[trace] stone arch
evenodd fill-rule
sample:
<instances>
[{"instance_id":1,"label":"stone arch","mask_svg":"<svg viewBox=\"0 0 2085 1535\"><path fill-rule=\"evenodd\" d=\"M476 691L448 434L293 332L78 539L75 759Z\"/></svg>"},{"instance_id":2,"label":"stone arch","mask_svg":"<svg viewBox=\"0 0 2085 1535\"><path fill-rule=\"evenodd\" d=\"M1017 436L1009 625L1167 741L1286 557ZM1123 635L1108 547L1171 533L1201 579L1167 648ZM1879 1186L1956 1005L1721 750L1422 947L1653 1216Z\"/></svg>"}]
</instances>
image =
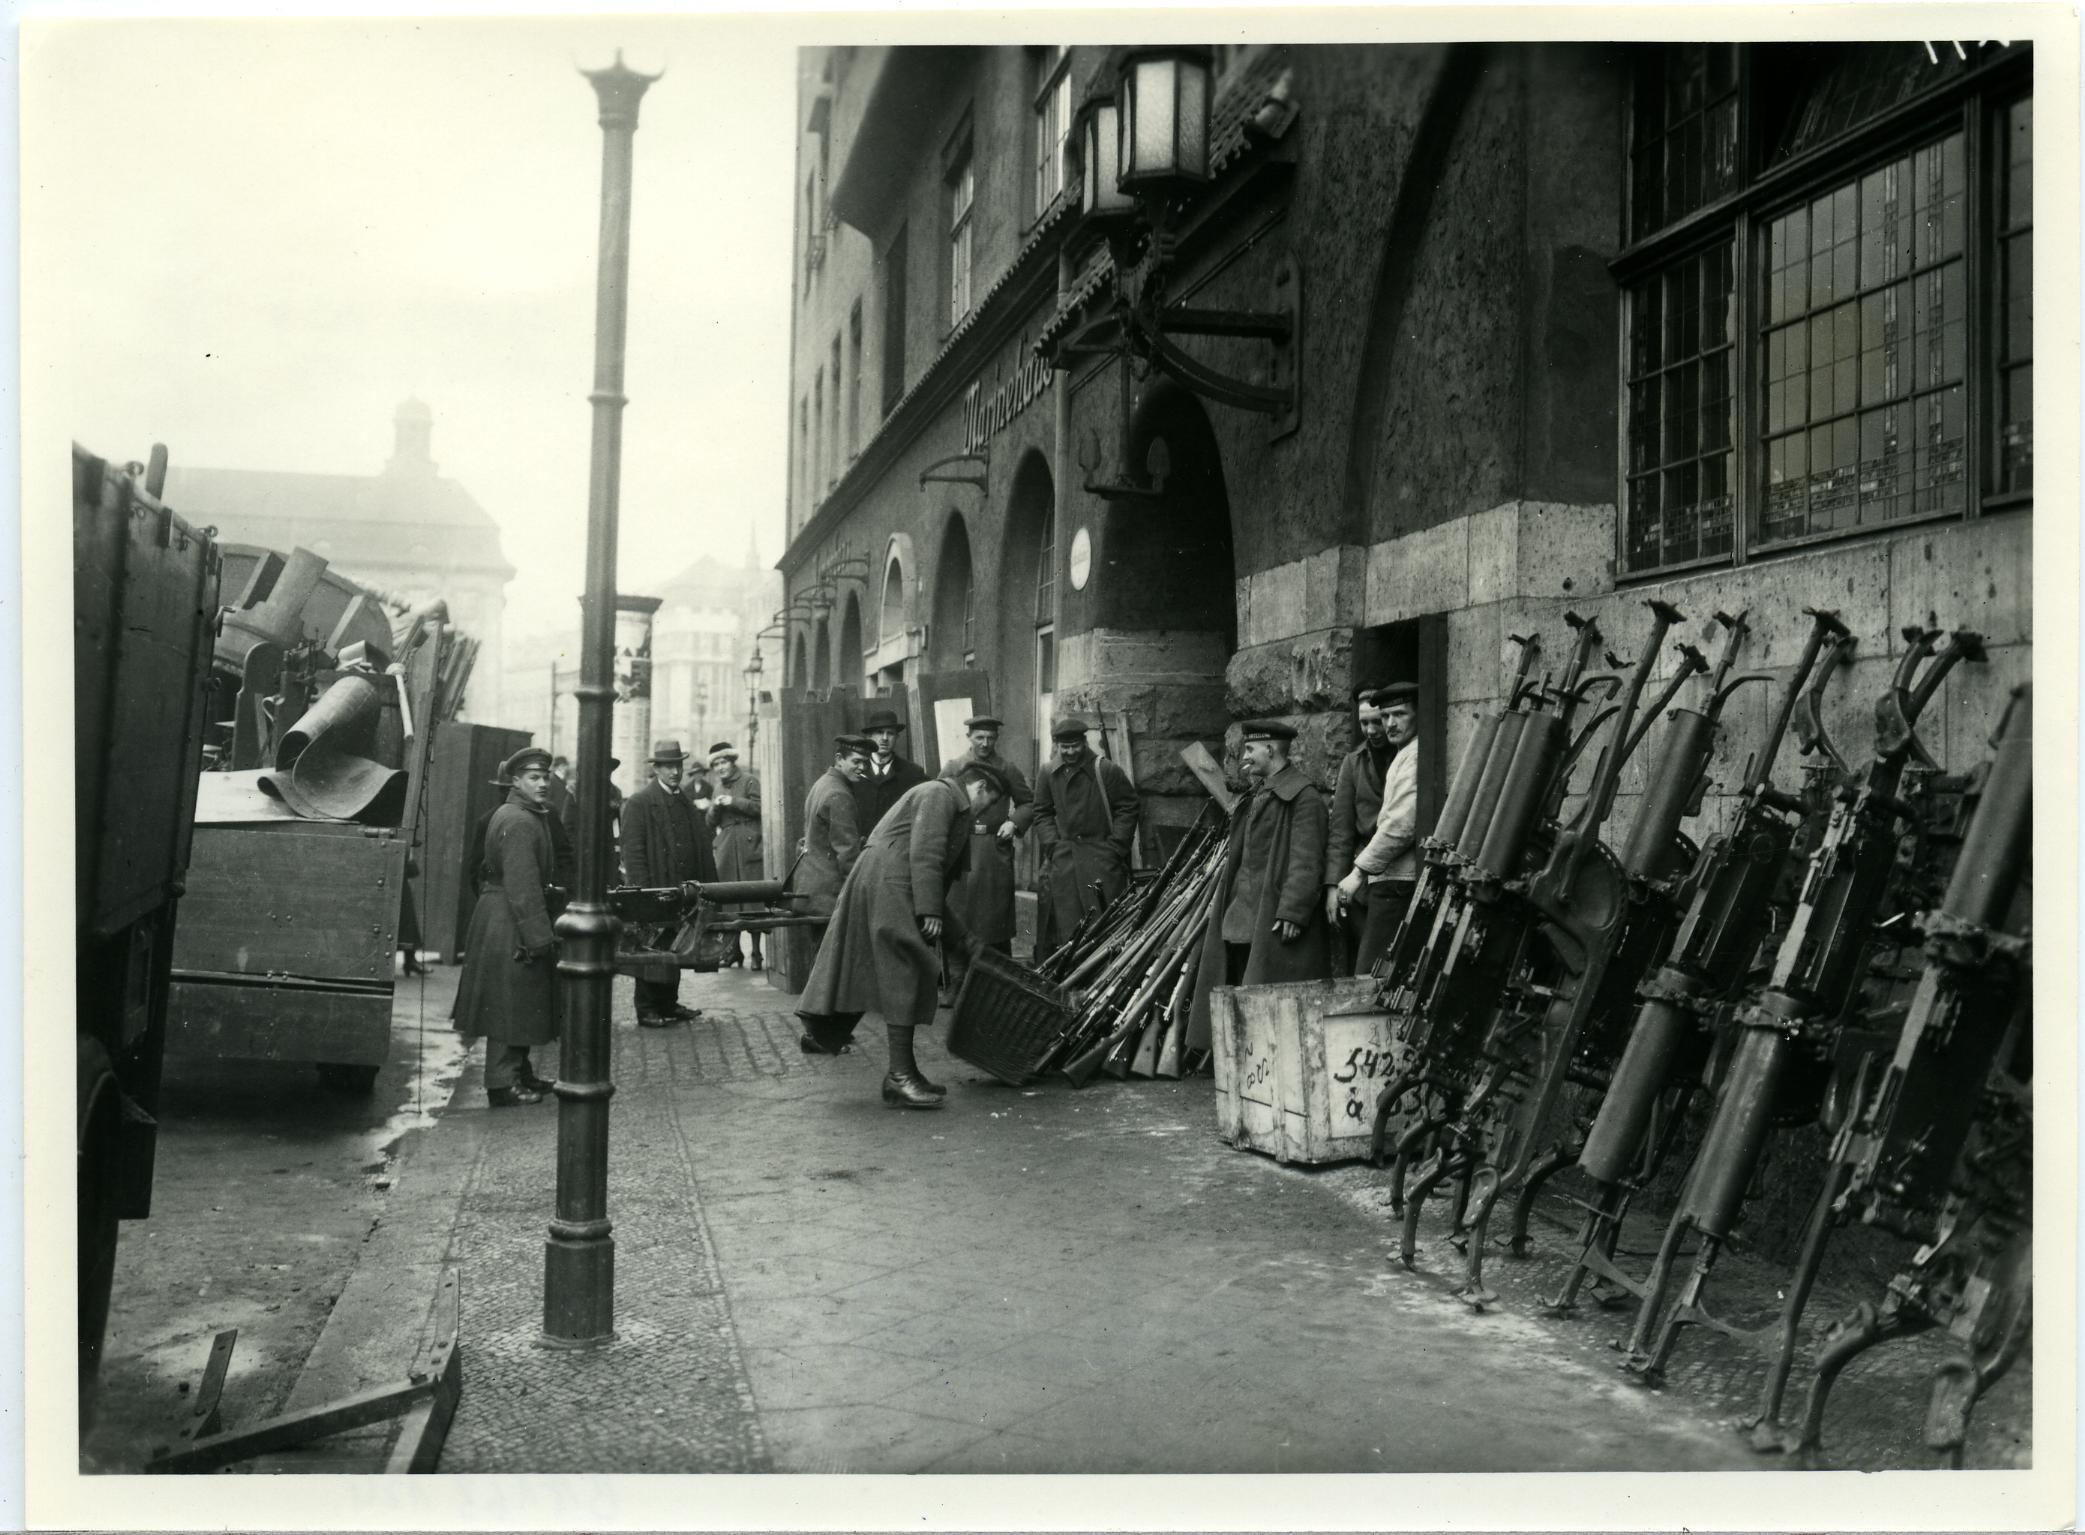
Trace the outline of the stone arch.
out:
<instances>
[{"instance_id":1,"label":"stone arch","mask_svg":"<svg viewBox=\"0 0 2085 1535\"><path fill-rule=\"evenodd\" d=\"M1055 691L1055 600L1059 565L1054 482L1049 463L1039 451L1030 450L1016 465L1008 495L997 592L998 650L995 674L1003 691L995 690L994 709L1006 722L1001 751L1024 768L1039 762L1038 743L1047 739L1049 707Z\"/></svg>"},{"instance_id":2,"label":"stone arch","mask_svg":"<svg viewBox=\"0 0 2085 1535\"><path fill-rule=\"evenodd\" d=\"M910 533L899 532L892 535L886 547L881 581L876 637L879 645L901 638L914 623L914 598L918 585L916 564Z\"/></svg>"},{"instance_id":3,"label":"stone arch","mask_svg":"<svg viewBox=\"0 0 2085 1535\"><path fill-rule=\"evenodd\" d=\"M1156 502L1117 503L1108 510L1093 598L1096 627L1121 631L1180 631L1217 635L1225 657L1236 648L1236 604L1232 521L1218 443L1203 405L1193 394L1166 378L1152 385L1132 422L1130 461L1141 466L1160 496Z\"/></svg>"},{"instance_id":4,"label":"stone arch","mask_svg":"<svg viewBox=\"0 0 2085 1535\"><path fill-rule=\"evenodd\" d=\"M810 687L810 668L806 632L798 628L790 654L790 662L785 679L786 685L793 690L802 691Z\"/></svg>"},{"instance_id":5,"label":"stone arch","mask_svg":"<svg viewBox=\"0 0 2085 1535\"><path fill-rule=\"evenodd\" d=\"M973 599L974 568L967 525L961 513L950 510L941 536L932 588L930 658L934 671L962 670L976 651Z\"/></svg>"},{"instance_id":6,"label":"stone arch","mask_svg":"<svg viewBox=\"0 0 2085 1535\"><path fill-rule=\"evenodd\" d=\"M820 694L829 691L833 685L833 650L830 624L826 618L821 616L817 621L812 648L814 670L811 679L811 688Z\"/></svg>"},{"instance_id":7,"label":"stone arch","mask_svg":"<svg viewBox=\"0 0 2085 1535\"><path fill-rule=\"evenodd\" d=\"M864 670L864 645L860 595L850 589L843 601L835 675L836 685L863 688Z\"/></svg>"}]
</instances>

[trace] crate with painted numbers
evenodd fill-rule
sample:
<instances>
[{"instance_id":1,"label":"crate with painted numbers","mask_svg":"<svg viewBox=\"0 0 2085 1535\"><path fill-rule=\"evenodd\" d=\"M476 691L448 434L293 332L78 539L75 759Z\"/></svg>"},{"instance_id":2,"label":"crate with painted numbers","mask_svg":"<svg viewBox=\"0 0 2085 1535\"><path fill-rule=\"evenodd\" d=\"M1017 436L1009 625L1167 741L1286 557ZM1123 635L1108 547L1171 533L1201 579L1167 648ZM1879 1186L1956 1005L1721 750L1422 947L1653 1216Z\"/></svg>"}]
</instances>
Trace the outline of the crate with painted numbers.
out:
<instances>
[{"instance_id":1,"label":"crate with painted numbers","mask_svg":"<svg viewBox=\"0 0 2085 1535\"><path fill-rule=\"evenodd\" d=\"M1403 1061L1406 1017L1376 1007L1374 981L1360 977L1218 989L1212 993L1211 1038L1219 1133L1231 1146L1263 1152L1285 1163L1319 1164L1368 1158L1377 1098ZM1389 1126L1391 1145L1405 1126L1400 1113Z\"/></svg>"}]
</instances>

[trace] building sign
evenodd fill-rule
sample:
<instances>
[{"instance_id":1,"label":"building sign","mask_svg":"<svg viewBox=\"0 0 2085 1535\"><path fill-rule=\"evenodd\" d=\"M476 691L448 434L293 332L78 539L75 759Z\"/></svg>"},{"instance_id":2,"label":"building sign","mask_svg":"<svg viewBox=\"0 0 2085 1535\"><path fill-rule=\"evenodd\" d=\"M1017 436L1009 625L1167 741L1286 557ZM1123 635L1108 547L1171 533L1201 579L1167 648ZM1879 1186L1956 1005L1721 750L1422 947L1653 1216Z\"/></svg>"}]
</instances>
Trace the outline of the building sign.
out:
<instances>
[{"instance_id":1,"label":"building sign","mask_svg":"<svg viewBox=\"0 0 2085 1535\"><path fill-rule=\"evenodd\" d=\"M1074 534L1069 555L1069 577L1074 590L1084 590L1089 579L1091 563L1091 541L1088 528L1082 524Z\"/></svg>"},{"instance_id":2,"label":"building sign","mask_svg":"<svg viewBox=\"0 0 2085 1535\"><path fill-rule=\"evenodd\" d=\"M1033 354L1025 335L1012 355L1019 359L1009 374L1003 366L996 370L988 392L985 379L974 380L965 394L963 408L965 452L978 452L1017 418L1033 402L1052 387L1056 373L1049 362Z\"/></svg>"}]
</instances>

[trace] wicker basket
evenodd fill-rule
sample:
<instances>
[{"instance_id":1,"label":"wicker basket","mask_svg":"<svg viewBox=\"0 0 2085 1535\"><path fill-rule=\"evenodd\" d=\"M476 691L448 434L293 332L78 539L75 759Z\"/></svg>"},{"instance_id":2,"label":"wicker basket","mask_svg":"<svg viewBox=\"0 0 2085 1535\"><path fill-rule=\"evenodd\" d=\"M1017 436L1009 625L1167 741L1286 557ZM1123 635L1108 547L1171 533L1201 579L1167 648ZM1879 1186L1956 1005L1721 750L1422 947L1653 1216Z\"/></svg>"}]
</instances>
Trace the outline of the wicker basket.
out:
<instances>
[{"instance_id":1,"label":"wicker basket","mask_svg":"<svg viewBox=\"0 0 2085 1535\"><path fill-rule=\"evenodd\" d=\"M954 1006L947 1046L950 1053L1012 1086L1021 1087L1035 1077L1059 1043L1070 1016L1064 991L1019 963L992 950L980 949L973 955Z\"/></svg>"}]
</instances>

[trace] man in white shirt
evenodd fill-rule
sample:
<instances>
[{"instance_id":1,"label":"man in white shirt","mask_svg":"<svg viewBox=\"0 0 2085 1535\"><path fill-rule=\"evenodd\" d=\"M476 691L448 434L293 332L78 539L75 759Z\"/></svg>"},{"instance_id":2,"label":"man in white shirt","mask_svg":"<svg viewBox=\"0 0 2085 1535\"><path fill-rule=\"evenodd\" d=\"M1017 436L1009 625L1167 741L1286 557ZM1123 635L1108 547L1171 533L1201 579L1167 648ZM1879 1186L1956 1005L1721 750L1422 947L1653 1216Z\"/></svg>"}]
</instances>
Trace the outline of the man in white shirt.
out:
<instances>
[{"instance_id":1,"label":"man in white shirt","mask_svg":"<svg viewBox=\"0 0 2085 1535\"><path fill-rule=\"evenodd\" d=\"M1355 958L1357 974L1367 972L1386 949L1410 903L1417 876L1418 749L1416 724L1418 688L1408 681L1377 690L1385 737L1395 750L1384 783L1382 803L1372 838L1355 857L1353 867L1337 885L1343 899L1354 900L1366 884L1367 916Z\"/></svg>"}]
</instances>

